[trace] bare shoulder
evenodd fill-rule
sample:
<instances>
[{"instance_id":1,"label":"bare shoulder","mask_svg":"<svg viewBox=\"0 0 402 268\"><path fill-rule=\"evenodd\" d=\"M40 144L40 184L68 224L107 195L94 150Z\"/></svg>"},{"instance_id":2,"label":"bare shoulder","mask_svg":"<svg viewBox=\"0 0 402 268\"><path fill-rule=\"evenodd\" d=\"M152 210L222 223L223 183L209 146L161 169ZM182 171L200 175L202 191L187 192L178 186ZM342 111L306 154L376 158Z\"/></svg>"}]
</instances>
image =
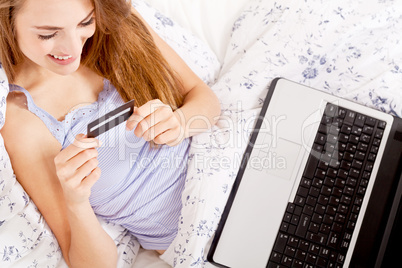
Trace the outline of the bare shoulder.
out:
<instances>
[{"instance_id":1,"label":"bare shoulder","mask_svg":"<svg viewBox=\"0 0 402 268\"><path fill-rule=\"evenodd\" d=\"M1 130L1 134L3 137L6 149L9 154L16 175L27 168L31 165L37 165L38 163L36 159L40 159L44 160L44 156L50 156L60 151L61 146L48 130L44 123L35 115L28 110L26 98L24 94L19 92L11 92L7 98L7 104L5 124Z\"/></svg>"}]
</instances>

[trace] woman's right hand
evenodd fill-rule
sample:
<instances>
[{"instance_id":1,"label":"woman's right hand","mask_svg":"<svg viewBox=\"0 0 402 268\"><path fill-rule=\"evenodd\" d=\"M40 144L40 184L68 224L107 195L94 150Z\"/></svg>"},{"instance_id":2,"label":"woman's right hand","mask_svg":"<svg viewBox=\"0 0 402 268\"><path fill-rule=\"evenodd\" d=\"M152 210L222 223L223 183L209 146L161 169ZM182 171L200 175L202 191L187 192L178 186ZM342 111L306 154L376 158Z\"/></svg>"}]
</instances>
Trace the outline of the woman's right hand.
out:
<instances>
[{"instance_id":1,"label":"woman's right hand","mask_svg":"<svg viewBox=\"0 0 402 268\"><path fill-rule=\"evenodd\" d=\"M73 143L59 153L54 159L57 175L60 181L64 194L67 205L76 205L84 202L88 202L92 187L99 178L101 173L97 160L98 152L96 148L100 146L100 140L93 138L88 138L83 134L78 134Z\"/></svg>"}]
</instances>

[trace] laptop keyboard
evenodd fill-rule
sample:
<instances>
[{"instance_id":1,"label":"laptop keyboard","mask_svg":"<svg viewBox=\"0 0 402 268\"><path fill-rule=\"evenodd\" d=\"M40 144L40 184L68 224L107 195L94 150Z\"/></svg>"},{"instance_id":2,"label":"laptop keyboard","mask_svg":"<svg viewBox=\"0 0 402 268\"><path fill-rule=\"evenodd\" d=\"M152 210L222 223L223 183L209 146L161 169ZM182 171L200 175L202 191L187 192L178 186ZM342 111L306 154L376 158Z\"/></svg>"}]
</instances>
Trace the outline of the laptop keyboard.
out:
<instances>
[{"instance_id":1,"label":"laptop keyboard","mask_svg":"<svg viewBox=\"0 0 402 268\"><path fill-rule=\"evenodd\" d=\"M294 201L288 204L267 267L304 267L342 267L346 256L370 177L382 137L386 122L379 120L333 104L328 103L326 107L309 157L300 183Z\"/></svg>"}]
</instances>

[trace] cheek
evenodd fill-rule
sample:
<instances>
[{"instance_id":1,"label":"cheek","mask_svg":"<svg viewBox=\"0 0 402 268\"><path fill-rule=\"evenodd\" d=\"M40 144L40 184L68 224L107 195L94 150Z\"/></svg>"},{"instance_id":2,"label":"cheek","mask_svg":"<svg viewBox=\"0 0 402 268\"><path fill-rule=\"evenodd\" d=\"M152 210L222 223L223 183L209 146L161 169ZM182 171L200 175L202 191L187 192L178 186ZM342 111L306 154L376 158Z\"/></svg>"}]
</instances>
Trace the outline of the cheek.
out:
<instances>
[{"instance_id":1,"label":"cheek","mask_svg":"<svg viewBox=\"0 0 402 268\"><path fill-rule=\"evenodd\" d=\"M24 36L17 36L17 41L22 52L25 56L31 59L35 59L43 56L44 55L48 54L52 48L52 42L50 41L44 42L36 37L37 36L28 35L28 34Z\"/></svg>"}]
</instances>

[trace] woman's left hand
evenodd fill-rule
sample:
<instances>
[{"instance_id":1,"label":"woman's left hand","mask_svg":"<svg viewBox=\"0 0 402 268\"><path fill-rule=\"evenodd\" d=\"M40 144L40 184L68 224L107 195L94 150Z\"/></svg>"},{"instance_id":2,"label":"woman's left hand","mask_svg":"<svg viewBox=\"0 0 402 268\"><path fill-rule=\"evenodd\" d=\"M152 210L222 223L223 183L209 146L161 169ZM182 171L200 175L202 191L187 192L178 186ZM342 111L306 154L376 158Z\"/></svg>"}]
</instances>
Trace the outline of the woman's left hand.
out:
<instances>
[{"instance_id":1,"label":"woman's left hand","mask_svg":"<svg viewBox=\"0 0 402 268\"><path fill-rule=\"evenodd\" d=\"M171 107L163 103L159 99L155 99L148 102L140 107L134 107L134 111L126 123L126 130L134 130L134 134L138 137L142 137L147 141L152 141L157 144L165 144L171 146L177 145L184 140L185 136L184 128L181 122L185 122L183 115L178 112L180 110L173 111Z\"/></svg>"}]
</instances>

